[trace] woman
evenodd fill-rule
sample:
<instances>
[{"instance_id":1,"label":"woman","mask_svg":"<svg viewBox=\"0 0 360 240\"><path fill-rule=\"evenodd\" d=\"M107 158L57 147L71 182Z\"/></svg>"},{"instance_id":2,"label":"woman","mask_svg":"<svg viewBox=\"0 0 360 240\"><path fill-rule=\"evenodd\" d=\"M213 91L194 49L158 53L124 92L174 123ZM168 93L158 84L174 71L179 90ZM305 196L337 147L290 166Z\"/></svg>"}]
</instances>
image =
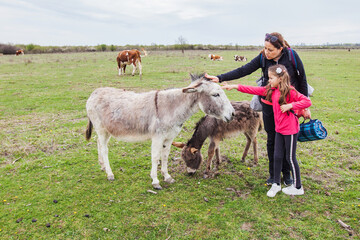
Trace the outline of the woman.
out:
<instances>
[{"instance_id":1,"label":"woman","mask_svg":"<svg viewBox=\"0 0 360 240\"><path fill-rule=\"evenodd\" d=\"M291 60L291 55L288 49L290 46L280 33L275 32L270 34L265 35L264 49L252 60L247 64L241 67L226 73L216 76L204 75L208 78L215 82L222 82L237 79L248 75L254 72L260 68L262 69L263 79L262 86L267 86L269 77L268 74L268 68L273 65L280 64L284 65L288 71L290 78L291 85L298 91L304 95L308 96L307 82L304 68L302 62L297 53L293 50L297 66L297 70ZM267 133L267 150L269 161L269 172L270 176L266 182L269 186L274 183L274 155L275 133L275 128L274 115L272 106L262 102L262 107L264 126L265 130ZM284 182L287 186L293 183L290 172L290 166L287 161L283 161L283 166L282 170ZM305 116L305 118L310 118L310 116Z\"/></svg>"},{"instance_id":2,"label":"woman","mask_svg":"<svg viewBox=\"0 0 360 240\"><path fill-rule=\"evenodd\" d=\"M267 197L274 197L281 189L285 194L292 195L303 195L304 191L301 183L300 170L296 157L296 150L299 127L299 122L297 117L294 113L294 110L300 110L311 106L311 102L310 99L296 91L290 84L290 78L286 68L280 64L269 67L269 84L265 87L258 87L242 85L228 85L224 83L223 89L231 90L236 89L241 92L257 95L264 96L266 100L272 103L274 115L276 136L275 137L274 168L274 182L271 188L267 193ZM280 180L281 176L282 165L284 161L284 153L286 161L290 164L294 178L294 184L288 187L282 189Z\"/></svg>"}]
</instances>

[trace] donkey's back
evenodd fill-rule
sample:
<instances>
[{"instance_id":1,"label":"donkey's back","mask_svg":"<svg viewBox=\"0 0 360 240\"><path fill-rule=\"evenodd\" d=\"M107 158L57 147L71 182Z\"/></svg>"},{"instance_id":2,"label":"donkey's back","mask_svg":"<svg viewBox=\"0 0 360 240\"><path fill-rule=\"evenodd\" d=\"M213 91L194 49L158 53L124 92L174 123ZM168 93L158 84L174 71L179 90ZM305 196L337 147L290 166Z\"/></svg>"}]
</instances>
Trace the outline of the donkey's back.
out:
<instances>
[{"instance_id":1,"label":"donkey's back","mask_svg":"<svg viewBox=\"0 0 360 240\"><path fill-rule=\"evenodd\" d=\"M105 87L107 88L98 88L92 93L87 102L86 107L89 119L94 125L96 129L107 132L114 137L129 141L145 140L150 139L150 135L152 130L151 126L153 122L154 110L153 104L150 103L154 100L155 91L141 93L137 93L120 89Z\"/></svg>"}]
</instances>

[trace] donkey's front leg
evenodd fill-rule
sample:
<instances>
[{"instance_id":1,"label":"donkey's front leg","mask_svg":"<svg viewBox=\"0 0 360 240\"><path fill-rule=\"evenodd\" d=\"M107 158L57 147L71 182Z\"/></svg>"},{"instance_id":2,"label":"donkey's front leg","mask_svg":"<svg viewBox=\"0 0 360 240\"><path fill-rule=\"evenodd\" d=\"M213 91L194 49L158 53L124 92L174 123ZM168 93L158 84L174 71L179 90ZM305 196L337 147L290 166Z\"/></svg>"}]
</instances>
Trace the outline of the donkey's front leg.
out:
<instances>
[{"instance_id":1,"label":"donkey's front leg","mask_svg":"<svg viewBox=\"0 0 360 240\"><path fill-rule=\"evenodd\" d=\"M256 165L258 164L258 160L257 145L257 140L256 135L253 139L252 144L253 144L254 158L254 164Z\"/></svg>"},{"instance_id":2,"label":"donkey's front leg","mask_svg":"<svg viewBox=\"0 0 360 240\"><path fill-rule=\"evenodd\" d=\"M162 147L161 162L161 172L164 177L165 182L169 183L173 183L176 181L169 175L168 170L168 158L170 151L172 140L172 139L170 140L165 140Z\"/></svg>"},{"instance_id":3,"label":"donkey's front leg","mask_svg":"<svg viewBox=\"0 0 360 240\"><path fill-rule=\"evenodd\" d=\"M248 153L248 151L250 147L252 141L250 137L246 134L245 135L247 139L247 142L245 147L241 161L244 162L245 162L245 159Z\"/></svg>"},{"instance_id":4,"label":"donkey's front leg","mask_svg":"<svg viewBox=\"0 0 360 240\"><path fill-rule=\"evenodd\" d=\"M152 164L151 173L150 175L152 179L152 184L155 189L161 190L162 188L159 183L159 181L157 175L157 170L158 162L160 158L162 149L162 141L156 140L158 139L153 139L152 141L151 152Z\"/></svg>"},{"instance_id":5,"label":"donkey's front leg","mask_svg":"<svg viewBox=\"0 0 360 240\"><path fill-rule=\"evenodd\" d=\"M215 153L216 145L215 141L213 139L209 140L211 141L209 145L208 152L208 156L206 169L204 174L204 178L206 178L210 175L211 171L212 160Z\"/></svg>"},{"instance_id":6,"label":"donkey's front leg","mask_svg":"<svg viewBox=\"0 0 360 240\"><path fill-rule=\"evenodd\" d=\"M220 153L220 147L218 142L217 145L217 146L215 150L215 154L216 162L215 170L217 173L218 169L219 171L220 165L222 161Z\"/></svg>"}]
</instances>

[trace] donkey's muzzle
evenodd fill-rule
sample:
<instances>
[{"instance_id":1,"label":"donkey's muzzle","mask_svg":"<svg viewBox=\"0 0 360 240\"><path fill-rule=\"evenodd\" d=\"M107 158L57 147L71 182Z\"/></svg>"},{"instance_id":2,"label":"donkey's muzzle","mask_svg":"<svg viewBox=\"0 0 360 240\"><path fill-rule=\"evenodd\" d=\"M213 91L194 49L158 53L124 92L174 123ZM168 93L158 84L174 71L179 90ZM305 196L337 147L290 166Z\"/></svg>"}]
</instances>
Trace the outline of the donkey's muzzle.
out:
<instances>
[{"instance_id":1,"label":"donkey's muzzle","mask_svg":"<svg viewBox=\"0 0 360 240\"><path fill-rule=\"evenodd\" d=\"M191 176L195 174L197 170L195 169L194 169L187 167L187 173Z\"/></svg>"},{"instance_id":2,"label":"donkey's muzzle","mask_svg":"<svg viewBox=\"0 0 360 240\"><path fill-rule=\"evenodd\" d=\"M235 114L233 111L230 117L225 117L225 120L228 124L228 122L232 121L235 115Z\"/></svg>"}]
</instances>

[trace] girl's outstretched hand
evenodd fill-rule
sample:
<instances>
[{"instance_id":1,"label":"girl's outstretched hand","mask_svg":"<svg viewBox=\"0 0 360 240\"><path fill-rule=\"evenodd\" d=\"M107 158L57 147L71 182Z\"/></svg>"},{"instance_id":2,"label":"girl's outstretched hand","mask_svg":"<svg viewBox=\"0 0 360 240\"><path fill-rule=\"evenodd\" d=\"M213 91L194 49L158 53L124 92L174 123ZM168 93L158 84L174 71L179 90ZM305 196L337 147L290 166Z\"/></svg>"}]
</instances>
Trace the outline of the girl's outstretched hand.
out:
<instances>
[{"instance_id":1,"label":"girl's outstretched hand","mask_svg":"<svg viewBox=\"0 0 360 240\"><path fill-rule=\"evenodd\" d=\"M228 90L237 89L238 87L238 85L230 85L225 82L221 84L221 88L224 89Z\"/></svg>"},{"instance_id":2,"label":"girl's outstretched hand","mask_svg":"<svg viewBox=\"0 0 360 240\"><path fill-rule=\"evenodd\" d=\"M209 74L205 73L205 77L209 79L213 82L218 83L219 82L219 78L215 76L207 75Z\"/></svg>"}]
</instances>

